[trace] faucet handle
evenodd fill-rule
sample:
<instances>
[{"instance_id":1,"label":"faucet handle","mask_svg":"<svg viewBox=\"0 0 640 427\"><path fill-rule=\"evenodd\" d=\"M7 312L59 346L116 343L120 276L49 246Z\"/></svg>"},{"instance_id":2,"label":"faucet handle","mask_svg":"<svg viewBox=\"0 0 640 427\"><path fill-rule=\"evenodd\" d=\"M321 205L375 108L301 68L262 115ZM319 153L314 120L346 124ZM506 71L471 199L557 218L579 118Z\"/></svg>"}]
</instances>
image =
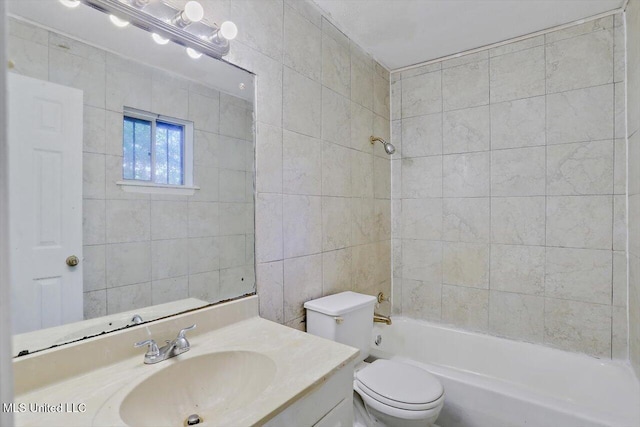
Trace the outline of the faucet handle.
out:
<instances>
[{"instance_id":1,"label":"faucet handle","mask_svg":"<svg viewBox=\"0 0 640 427\"><path fill-rule=\"evenodd\" d=\"M141 347L145 345L149 346L145 355L146 356L158 356L160 353L159 349L154 339L149 339L147 340L135 343L134 346L136 348Z\"/></svg>"},{"instance_id":2,"label":"faucet handle","mask_svg":"<svg viewBox=\"0 0 640 427\"><path fill-rule=\"evenodd\" d=\"M178 339L184 339L185 337L185 333L188 331L195 329L197 325L195 324L192 325L183 329L179 331L177 338Z\"/></svg>"}]
</instances>

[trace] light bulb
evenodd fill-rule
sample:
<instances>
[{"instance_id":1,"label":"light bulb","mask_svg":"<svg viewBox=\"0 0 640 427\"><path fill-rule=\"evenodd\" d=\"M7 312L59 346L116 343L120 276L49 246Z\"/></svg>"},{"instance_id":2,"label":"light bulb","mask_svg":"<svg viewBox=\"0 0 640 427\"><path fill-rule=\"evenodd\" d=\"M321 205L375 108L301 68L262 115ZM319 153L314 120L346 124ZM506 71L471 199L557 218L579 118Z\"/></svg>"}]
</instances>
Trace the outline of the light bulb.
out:
<instances>
[{"instance_id":1,"label":"light bulb","mask_svg":"<svg viewBox=\"0 0 640 427\"><path fill-rule=\"evenodd\" d=\"M129 25L129 22L117 17L114 15L110 15L110 19L113 24L118 27L123 28Z\"/></svg>"},{"instance_id":2,"label":"light bulb","mask_svg":"<svg viewBox=\"0 0 640 427\"><path fill-rule=\"evenodd\" d=\"M75 8L80 5L80 1L78 0L59 0L60 2L60 3L69 8Z\"/></svg>"},{"instance_id":3,"label":"light bulb","mask_svg":"<svg viewBox=\"0 0 640 427\"><path fill-rule=\"evenodd\" d=\"M187 20L191 22L198 22L203 19L204 15L204 11L202 6L196 1L192 1L186 2L183 13L183 19Z\"/></svg>"},{"instance_id":4,"label":"light bulb","mask_svg":"<svg viewBox=\"0 0 640 427\"><path fill-rule=\"evenodd\" d=\"M189 57L190 57L193 59L197 59L201 57L202 55L203 54L191 48L186 48L186 51Z\"/></svg>"},{"instance_id":5,"label":"light bulb","mask_svg":"<svg viewBox=\"0 0 640 427\"><path fill-rule=\"evenodd\" d=\"M165 38L155 33L152 33L152 38L157 44L161 45L165 45L169 42L169 38Z\"/></svg>"},{"instance_id":6,"label":"light bulb","mask_svg":"<svg viewBox=\"0 0 640 427\"><path fill-rule=\"evenodd\" d=\"M230 21L224 21L220 27L219 32L221 36L228 40L233 40L237 36L238 32L237 26L232 22Z\"/></svg>"}]
</instances>

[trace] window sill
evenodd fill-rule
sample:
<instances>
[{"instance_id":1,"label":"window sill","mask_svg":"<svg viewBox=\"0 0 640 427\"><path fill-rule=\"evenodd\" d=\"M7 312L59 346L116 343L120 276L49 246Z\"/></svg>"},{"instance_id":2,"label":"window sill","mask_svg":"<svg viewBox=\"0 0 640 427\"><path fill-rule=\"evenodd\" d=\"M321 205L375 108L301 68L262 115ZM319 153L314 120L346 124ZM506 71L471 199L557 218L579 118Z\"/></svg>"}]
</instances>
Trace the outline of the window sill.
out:
<instances>
[{"instance_id":1,"label":"window sill","mask_svg":"<svg viewBox=\"0 0 640 427\"><path fill-rule=\"evenodd\" d=\"M156 184L131 181L117 181L116 183L123 191L131 193L161 194L178 195L194 195L196 190L200 190L200 187L192 186L180 186Z\"/></svg>"}]
</instances>

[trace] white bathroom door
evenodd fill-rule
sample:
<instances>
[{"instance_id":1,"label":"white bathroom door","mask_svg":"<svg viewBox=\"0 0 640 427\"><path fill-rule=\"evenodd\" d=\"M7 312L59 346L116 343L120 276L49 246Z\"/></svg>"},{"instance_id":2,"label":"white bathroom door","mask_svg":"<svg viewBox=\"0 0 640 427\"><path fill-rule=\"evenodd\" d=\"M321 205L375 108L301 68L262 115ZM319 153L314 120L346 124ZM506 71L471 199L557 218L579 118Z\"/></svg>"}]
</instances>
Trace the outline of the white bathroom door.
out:
<instances>
[{"instance_id":1,"label":"white bathroom door","mask_svg":"<svg viewBox=\"0 0 640 427\"><path fill-rule=\"evenodd\" d=\"M10 73L8 79L9 204L10 245L10 260L12 268L12 324L14 333L21 333L71 322L83 320L82 225L82 180L83 94L80 90ZM74 256L80 261L76 266L68 266L67 259Z\"/></svg>"}]
</instances>

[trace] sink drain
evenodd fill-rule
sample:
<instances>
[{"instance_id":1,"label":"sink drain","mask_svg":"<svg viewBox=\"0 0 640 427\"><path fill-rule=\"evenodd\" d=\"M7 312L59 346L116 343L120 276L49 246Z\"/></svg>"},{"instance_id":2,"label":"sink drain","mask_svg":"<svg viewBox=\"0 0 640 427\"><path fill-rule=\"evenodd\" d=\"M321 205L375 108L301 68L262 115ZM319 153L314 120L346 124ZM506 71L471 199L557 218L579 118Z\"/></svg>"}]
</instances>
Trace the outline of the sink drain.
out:
<instances>
[{"instance_id":1,"label":"sink drain","mask_svg":"<svg viewBox=\"0 0 640 427\"><path fill-rule=\"evenodd\" d=\"M191 414L193 415L189 415L185 421L185 425L188 426L200 424L202 422L202 418L199 415L195 414Z\"/></svg>"}]
</instances>

